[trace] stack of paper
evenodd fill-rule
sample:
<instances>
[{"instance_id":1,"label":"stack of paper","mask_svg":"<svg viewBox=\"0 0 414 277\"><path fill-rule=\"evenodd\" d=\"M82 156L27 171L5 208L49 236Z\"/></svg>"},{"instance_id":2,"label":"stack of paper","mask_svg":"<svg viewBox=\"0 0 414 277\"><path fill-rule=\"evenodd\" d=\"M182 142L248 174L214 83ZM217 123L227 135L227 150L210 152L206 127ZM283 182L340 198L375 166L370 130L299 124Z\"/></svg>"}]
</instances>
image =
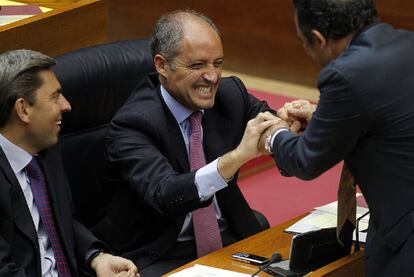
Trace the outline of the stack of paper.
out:
<instances>
[{"instance_id":1,"label":"stack of paper","mask_svg":"<svg viewBox=\"0 0 414 277\"><path fill-rule=\"evenodd\" d=\"M231 271L212 267L197 264L192 267L191 267L170 275L167 276L172 277L249 277L252 275L248 274L245 274Z\"/></svg>"},{"instance_id":2,"label":"stack of paper","mask_svg":"<svg viewBox=\"0 0 414 277\"><path fill-rule=\"evenodd\" d=\"M315 230L326 228L336 227L337 221L337 201L315 208L310 214L294 224L289 227L284 231L291 233L302 233ZM359 220L359 242L366 242L366 231L368 228L369 214ZM369 211L365 202L362 195L358 194L357 199L357 219L363 216L367 212ZM355 231L354 233L354 240L355 238Z\"/></svg>"},{"instance_id":3,"label":"stack of paper","mask_svg":"<svg viewBox=\"0 0 414 277\"><path fill-rule=\"evenodd\" d=\"M50 11L51 9L43 7L40 7L36 4L25 4L20 2L4 0L0 0L0 26L1 26L23 19L39 14L43 12Z\"/></svg>"}]
</instances>

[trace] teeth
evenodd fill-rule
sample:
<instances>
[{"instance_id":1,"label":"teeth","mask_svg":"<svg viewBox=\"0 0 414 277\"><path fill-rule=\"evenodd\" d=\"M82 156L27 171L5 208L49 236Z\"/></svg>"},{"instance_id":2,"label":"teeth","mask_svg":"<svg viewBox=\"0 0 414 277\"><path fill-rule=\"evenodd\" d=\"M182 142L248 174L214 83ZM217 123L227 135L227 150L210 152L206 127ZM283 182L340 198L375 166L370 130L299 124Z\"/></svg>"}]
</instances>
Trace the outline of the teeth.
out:
<instances>
[{"instance_id":1,"label":"teeth","mask_svg":"<svg viewBox=\"0 0 414 277\"><path fill-rule=\"evenodd\" d=\"M197 90L199 93L204 94L209 94L211 90L211 88L209 87L198 87Z\"/></svg>"},{"instance_id":2,"label":"teeth","mask_svg":"<svg viewBox=\"0 0 414 277\"><path fill-rule=\"evenodd\" d=\"M60 125L61 125L62 121L58 121L57 124Z\"/></svg>"}]
</instances>

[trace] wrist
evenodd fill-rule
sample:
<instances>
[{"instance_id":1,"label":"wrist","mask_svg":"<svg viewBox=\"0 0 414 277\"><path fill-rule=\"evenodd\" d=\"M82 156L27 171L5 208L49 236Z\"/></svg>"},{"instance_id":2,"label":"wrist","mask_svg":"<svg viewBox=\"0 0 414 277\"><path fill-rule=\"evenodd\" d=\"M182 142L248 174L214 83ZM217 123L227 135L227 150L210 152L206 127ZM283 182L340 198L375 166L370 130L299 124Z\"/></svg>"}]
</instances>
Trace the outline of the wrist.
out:
<instances>
[{"instance_id":1,"label":"wrist","mask_svg":"<svg viewBox=\"0 0 414 277\"><path fill-rule=\"evenodd\" d=\"M234 149L234 150L230 152L232 155L232 160L235 165L237 165L238 168L253 158L251 154L247 153L246 152L243 148L239 146Z\"/></svg>"},{"instance_id":2,"label":"wrist","mask_svg":"<svg viewBox=\"0 0 414 277\"><path fill-rule=\"evenodd\" d=\"M217 164L217 168L218 172L220 175L224 180L228 180L232 178L237 171L244 163L243 154L237 148L224 155L219 158Z\"/></svg>"},{"instance_id":3,"label":"wrist","mask_svg":"<svg viewBox=\"0 0 414 277\"><path fill-rule=\"evenodd\" d=\"M88 261L88 265L90 266L90 268L96 271L97 261L101 255L106 254L103 250L99 250L95 252L89 257Z\"/></svg>"},{"instance_id":4,"label":"wrist","mask_svg":"<svg viewBox=\"0 0 414 277\"><path fill-rule=\"evenodd\" d=\"M275 133L276 132L272 132L268 134L265 140L264 145L264 149L271 154L273 154L272 147L272 143L273 137Z\"/></svg>"},{"instance_id":5,"label":"wrist","mask_svg":"<svg viewBox=\"0 0 414 277\"><path fill-rule=\"evenodd\" d=\"M281 127L268 134L265 140L264 145L265 150L269 152L271 154L273 154L273 143L276 136L280 133L285 131L289 131L289 129L285 127Z\"/></svg>"}]
</instances>

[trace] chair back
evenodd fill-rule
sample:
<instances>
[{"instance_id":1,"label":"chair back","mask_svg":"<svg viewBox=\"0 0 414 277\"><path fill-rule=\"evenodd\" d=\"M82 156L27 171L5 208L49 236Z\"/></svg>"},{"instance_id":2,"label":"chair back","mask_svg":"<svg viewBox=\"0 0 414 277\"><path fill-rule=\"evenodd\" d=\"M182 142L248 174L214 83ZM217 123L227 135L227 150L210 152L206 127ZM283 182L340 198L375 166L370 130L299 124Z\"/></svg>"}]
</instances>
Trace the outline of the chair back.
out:
<instances>
[{"instance_id":1,"label":"chair back","mask_svg":"<svg viewBox=\"0 0 414 277\"><path fill-rule=\"evenodd\" d=\"M105 167L104 156L104 142L109 123L116 112L123 104L134 88L143 78L146 74L155 71L149 47L149 41L144 39L116 42L85 48L64 54L56 58L57 62L54 71L63 89L63 93L72 106L72 110L64 115L59 145L63 160L63 164L71 186L72 197L78 220L90 228L99 218L99 215L108 198L105 194L106 190L102 187Z\"/></svg>"}]
</instances>

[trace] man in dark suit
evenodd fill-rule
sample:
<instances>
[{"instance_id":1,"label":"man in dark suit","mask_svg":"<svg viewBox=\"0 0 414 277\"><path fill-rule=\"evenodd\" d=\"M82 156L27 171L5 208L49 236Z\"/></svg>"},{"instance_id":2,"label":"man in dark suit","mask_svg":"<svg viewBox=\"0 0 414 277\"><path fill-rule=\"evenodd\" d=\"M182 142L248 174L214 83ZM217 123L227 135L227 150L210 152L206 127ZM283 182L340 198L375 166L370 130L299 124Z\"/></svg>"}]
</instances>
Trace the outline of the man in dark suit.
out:
<instances>
[{"instance_id":1,"label":"man in dark suit","mask_svg":"<svg viewBox=\"0 0 414 277\"><path fill-rule=\"evenodd\" d=\"M158 276L187 262L221 247L254 234L263 229L237 186L237 171L242 164L259 155L257 145L260 133L274 122L265 120L271 113L258 113L269 110L267 105L248 94L240 80L234 77L221 79L223 52L220 35L214 24L206 17L193 11L176 11L161 18L155 26L151 42L151 47L157 74L149 75L135 90L113 119L107 139L105 156L108 164L107 179L111 187L118 190L105 218L93 230L98 236L123 253L123 256L133 259L142 270L141 276ZM202 235L197 230L201 211L212 209L213 220L201 229L213 229L211 233ZM212 233L216 236L205 249L205 239L210 239ZM199 122L202 115L201 131Z\"/></svg>"},{"instance_id":2,"label":"man in dark suit","mask_svg":"<svg viewBox=\"0 0 414 277\"><path fill-rule=\"evenodd\" d=\"M305 49L312 58L324 67L319 77L318 86L321 94L317 107L304 100L288 104L277 113L286 120L296 121L305 120L306 128L301 136L285 131L279 125L271 129L262 137L260 145L267 145L273 152L277 165L282 173L304 179L313 179L339 162L344 160L362 191L370 208L370 229L368 233L365 256L365 268L367 276L414 276L414 268L412 260L414 253L414 78L412 71L414 66L414 57L411 53L414 46L414 34L408 31L395 29L390 25L377 22L377 11L372 0L294 0L297 31Z\"/></svg>"},{"instance_id":3,"label":"man in dark suit","mask_svg":"<svg viewBox=\"0 0 414 277\"><path fill-rule=\"evenodd\" d=\"M16 50L0 54L0 276L76 276L95 273L99 276L137 276L137 269L131 261L108 254L107 246L95 238L90 231L72 219L70 190L58 153L53 147L57 142L61 123L62 113L70 110L70 105L63 96L61 87L50 67L56 63L53 59L40 53L28 50Z\"/></svg>"}]
</instances>

